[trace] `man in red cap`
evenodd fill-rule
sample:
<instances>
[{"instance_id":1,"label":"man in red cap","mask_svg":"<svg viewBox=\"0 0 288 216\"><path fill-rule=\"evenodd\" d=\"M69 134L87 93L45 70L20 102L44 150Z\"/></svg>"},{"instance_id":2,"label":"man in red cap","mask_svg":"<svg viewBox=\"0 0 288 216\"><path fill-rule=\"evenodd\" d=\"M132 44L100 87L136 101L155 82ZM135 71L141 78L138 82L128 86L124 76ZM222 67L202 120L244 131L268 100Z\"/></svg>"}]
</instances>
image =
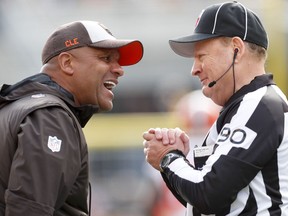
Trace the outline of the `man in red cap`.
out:
<instances>
[{"instance_id":1,"label":"man in red cap","mask_svg":"<svg viewBox=\"0 0 288 216\"><path fill-rule=\"evenodd\" d=\"M76 21L62 26L54 31L48 39L42 51L42 60L43 66L40 73L23 80L14 85L3 85L0 94L0 135L1 139L0 150L0 216L38 216L42 215L57 216L84 216L90 214L87 203L88 191L88 155L87 146L82 129L94 113L111 110L113 106L113 89L118 83L118 78L124 75L123 66L133 65L140 61L143 55L143 44L137 40L120 40L115 38L107 28L98 22L90 21Z\"/></svg>"}]
</instances>

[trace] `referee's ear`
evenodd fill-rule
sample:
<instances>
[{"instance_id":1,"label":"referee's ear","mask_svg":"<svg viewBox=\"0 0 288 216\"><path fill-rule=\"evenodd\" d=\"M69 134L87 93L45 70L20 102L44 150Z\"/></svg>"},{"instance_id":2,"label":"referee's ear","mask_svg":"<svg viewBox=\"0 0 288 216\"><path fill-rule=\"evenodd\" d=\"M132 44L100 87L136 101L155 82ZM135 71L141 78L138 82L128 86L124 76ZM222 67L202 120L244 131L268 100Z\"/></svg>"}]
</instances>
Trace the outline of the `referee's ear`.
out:
<instances>
[{"instance_id":1,"label":"referee's ear","mask_svg":"<svg viewBox=\"0 0 288 216\"><path fill-rule=\"evenodd\" d=\"M235 63L238 63L240 59L241 59L243 55L246 50L246 47L244 41L239 37L233 37L232 40L232 44L234 52L234 53L237 52L237 55L235 59Z\"/></svg>"}]
</instances>

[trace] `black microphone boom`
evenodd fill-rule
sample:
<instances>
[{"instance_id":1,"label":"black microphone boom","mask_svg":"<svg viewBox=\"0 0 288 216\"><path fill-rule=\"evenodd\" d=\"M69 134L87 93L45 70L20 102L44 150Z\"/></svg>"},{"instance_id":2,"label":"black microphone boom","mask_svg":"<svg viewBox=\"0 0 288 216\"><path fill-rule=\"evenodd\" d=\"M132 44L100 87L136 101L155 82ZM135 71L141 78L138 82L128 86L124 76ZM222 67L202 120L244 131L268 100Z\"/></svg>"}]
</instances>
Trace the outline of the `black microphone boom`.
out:
<instances>
[{"instance_id":1,"label":"black microphone boom","mask_svg":"<svg viewBox=\"0 0 288 216\"><path fill-rule=\"evenodd\" d=\"M213 81L208 84L208 87L211 88L226 74L231 68L234 64L235 62L235 61L238 51L237 47L234 52L233 60L231 65L229 67L218 79Z\"/></svg>"},{"instance_id":2,"label":"black microphone boom","mask_svg":"<svg viewBox=\"0 0 288 216\"><path fill-rule=\"evenodd\" d=\"M213 87L216 83L216 81L213 81L209 83L208 86L209 88Z\"/></svg>"},{"instance_id":3,"label":"black microphone boom","mask_svg":"<svg viewBox=\"0 0 288 216\"><path fill-rule=\"evenodd\" d=\"M211 88L223 77L226 73L230 70L234 63L234 60L231 65L229 67L218 79L213 81L208 84L208 87Z\"/></svg>"}]
</instances>

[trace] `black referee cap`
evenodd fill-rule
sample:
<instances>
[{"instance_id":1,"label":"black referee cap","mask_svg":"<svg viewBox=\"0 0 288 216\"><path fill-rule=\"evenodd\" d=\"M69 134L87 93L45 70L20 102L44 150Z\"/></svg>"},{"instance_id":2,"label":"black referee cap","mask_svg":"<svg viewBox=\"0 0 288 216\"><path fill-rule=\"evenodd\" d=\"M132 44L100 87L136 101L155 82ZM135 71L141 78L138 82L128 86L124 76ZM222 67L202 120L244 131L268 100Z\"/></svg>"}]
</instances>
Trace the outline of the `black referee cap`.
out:
<instances>
[{"instance_id":1,"label":"black referee cap","mask_svg":"<svg viewBox=\"0 0 288 216\"><path fill-rule=\"evenodd\" d=\"M260 46L266 49L268 48L268 39L267 34L260 20L256 14L237 1L232 1L219 4L215 4L208 7L202 11L197 20L195 28L193 34L175 39L169 40L169 43L173 51L177 54L184 57L192 57L193 55L194 43L200 41L204 40L223 36L230 37L238 36L244 41L250 42Z\"/></svg>"}]
</instances>

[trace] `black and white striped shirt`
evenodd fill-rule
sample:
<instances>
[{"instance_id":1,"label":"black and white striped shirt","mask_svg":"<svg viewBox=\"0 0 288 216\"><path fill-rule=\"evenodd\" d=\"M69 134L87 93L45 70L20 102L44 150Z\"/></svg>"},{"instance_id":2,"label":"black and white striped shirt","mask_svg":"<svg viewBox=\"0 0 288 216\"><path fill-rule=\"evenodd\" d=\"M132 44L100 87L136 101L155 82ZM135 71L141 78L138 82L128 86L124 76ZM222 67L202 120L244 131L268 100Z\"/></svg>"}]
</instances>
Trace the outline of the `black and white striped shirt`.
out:
<instances>
[{"instance_id":1,"label":"black and white striped shirt","mask_svg":"<svg viewBox=\"0 0 288 216\"><path fill-rule=\"evenodd\" d=\"M202 145L194 149L194 169L180 158L172 162L167 170L162 175L167 185L180 202L187 206L187 216L210 215L220 216L225 215L233 216L240 215L251 216L288 215L288 105L286 97L274 83L271 75L263 75L255 78L249 85L243 87L233 95L224 107L217 120L211 128Z\"/></svg>"}]
</instances>

